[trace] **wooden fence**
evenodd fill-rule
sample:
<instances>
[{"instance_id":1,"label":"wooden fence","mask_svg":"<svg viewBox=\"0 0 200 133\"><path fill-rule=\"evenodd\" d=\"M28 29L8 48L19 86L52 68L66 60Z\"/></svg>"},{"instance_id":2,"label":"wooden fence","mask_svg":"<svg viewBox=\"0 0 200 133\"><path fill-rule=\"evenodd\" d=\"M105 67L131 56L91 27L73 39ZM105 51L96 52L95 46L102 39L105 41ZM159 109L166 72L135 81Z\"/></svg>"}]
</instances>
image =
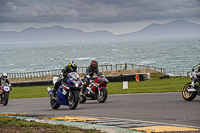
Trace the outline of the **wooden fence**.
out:
<instances>
[{"instance_id":1,"label":"wooden fence","mask_svg":"<svg viewBox=\"0 0 200 133\"><path fill-rule=\"evenodd\" d=\"M99 65L99 71L112 71L123 70L140 69L149 69L162 73L166 74L170 74L172 76L186 76L187 72L191 70L193 68L160 68L148 66L143 65L129 64L125 63L125 64L105 65ZM54 75L58 75L60 74L62 69L57 69L55 70L37 71L33 72L15 73L6 73L8 74L8 78L25 78L38 77ZM78 67L77 70L78 73L85 73L87 67ZM198 66L198 68L200 64L199 64L195 66Z\"/></svg>"}]
</instances>

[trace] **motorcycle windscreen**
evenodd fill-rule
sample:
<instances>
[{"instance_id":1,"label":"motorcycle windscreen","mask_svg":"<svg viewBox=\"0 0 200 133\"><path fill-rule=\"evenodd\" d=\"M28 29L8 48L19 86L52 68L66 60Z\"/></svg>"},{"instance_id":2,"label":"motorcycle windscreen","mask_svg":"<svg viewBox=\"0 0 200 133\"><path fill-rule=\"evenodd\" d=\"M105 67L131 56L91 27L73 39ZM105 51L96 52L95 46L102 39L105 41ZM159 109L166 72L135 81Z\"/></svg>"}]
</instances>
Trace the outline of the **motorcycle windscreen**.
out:
<instances>
[{"instance_id":1,"label":"motorcycle windscreen","mask_svg":"<svg viewBox=\"0 0 200 133\"><path fill-rule=\"evenodd\" d=\"M101 71L97 76L101 78L104 78L105 77L103 73Z\"/></svg>"},{"instance_id":2,"label":"motorcycle windscreen","mask_svg":"<svg viewBox=\"0 0 200 133\"><path fill-rule=\"evenodd\" d=\"M72 73L67 74L74 79L75 80L76 80L80 79L79 75L75 72L70 72Z\"/></svg>"}]
</instances>

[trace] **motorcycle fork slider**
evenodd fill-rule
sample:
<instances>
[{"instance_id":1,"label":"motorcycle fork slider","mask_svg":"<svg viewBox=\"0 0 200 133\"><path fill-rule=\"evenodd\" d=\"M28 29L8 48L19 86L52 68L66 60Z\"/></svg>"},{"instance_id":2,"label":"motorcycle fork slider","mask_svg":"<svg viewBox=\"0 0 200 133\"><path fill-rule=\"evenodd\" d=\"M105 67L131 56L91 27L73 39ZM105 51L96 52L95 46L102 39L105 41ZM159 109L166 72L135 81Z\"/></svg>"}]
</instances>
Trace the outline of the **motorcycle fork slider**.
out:
<instances>
[{"instance_id":1,"label":"motorcycle fork slider","mask_svg":"<svg viewBox=\"0 0 200 133\"><path fill-rule=\"evenodd\" d=\"M84 95L81 91L80 94L84 96L85 97L87 96L85 95Z\"/></svg>"}]
</instances>

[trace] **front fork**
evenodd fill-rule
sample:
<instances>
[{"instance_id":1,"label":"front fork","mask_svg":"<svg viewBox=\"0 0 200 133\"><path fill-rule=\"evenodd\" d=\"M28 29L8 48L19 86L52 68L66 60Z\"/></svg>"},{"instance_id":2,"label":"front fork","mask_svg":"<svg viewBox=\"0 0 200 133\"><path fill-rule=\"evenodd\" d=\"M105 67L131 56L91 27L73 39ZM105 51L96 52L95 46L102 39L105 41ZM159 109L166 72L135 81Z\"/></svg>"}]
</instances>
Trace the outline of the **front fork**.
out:
<instances>
[{"instance_id":1,"label":"front fork","mask_svg":"<svg viewBox=\"0 0 200 133\"><path fill-rule=\"evenodd\" d=\"M0 104L2 104L2 95L3 91L0 90Z\"/></svg>"},{"instance_id":2,"label":"front fork","mask_svg":"<svg viewBox=\"0 0 200 133\"><path fill-rule=\"evenodd\" d=\"M98 93L100 97L101 95L101 90L98 84Z\"/></svg>"},{"instance_id":3,"label":"front fork","mask_svg":"<svg viewBox=\"0 0 200 133\"><path fill-rule=\"evenodd\" d=\"M87 96L84 94L84 90L82 90L87 88L81 88L80 92L78 93L81 95L85 97Z\"/></svg>"},{"instance_id":4,"label":"front fork","mask_svg":"<svg viewBox=\"0 0 200 133\"><path fill-rule=\"evenodd\" d=\"M68 95L68 101L70 101L71 97L71 90L69 88Z\"/></svg>"}]
</instances>

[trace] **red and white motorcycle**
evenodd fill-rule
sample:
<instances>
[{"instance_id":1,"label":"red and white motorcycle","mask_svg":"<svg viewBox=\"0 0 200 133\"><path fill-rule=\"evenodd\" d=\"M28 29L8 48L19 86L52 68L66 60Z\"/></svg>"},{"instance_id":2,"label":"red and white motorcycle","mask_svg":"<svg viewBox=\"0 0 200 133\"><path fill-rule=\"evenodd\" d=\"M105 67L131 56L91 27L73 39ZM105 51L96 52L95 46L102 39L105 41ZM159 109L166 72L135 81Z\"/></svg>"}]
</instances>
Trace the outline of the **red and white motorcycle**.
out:
<instances>
[{"instance_id":1,"label":"red and white motorcycle","mask_svg":"<svg viewBox=\"0 0 200 133\"><path fill-rule=\"evenodd\" d=\"M9 94L11 90L11 85L10 85L7 83L3 83L0 87L1 87L0 90L0 104L3 104L5 107L8 103Z\"/></svg>"},{"instance_id":2,"label":"red and white motorcycle","mask_svg":"<svg viewBox=\"0 0 200 133\"><path fill-rule=\"evenodd\" d=\"M99 103L104 103L106 101L107 97L107 91L106 87L109 81L106 79L102 72L98 74L96 79L90 81L90 84L87 83L87 79L85 78L82 79L84 85L83 86L80 91L79 96L79 103L85 103L87 99L88 100L98 100Z\"/></svg>"}]
</instances>

